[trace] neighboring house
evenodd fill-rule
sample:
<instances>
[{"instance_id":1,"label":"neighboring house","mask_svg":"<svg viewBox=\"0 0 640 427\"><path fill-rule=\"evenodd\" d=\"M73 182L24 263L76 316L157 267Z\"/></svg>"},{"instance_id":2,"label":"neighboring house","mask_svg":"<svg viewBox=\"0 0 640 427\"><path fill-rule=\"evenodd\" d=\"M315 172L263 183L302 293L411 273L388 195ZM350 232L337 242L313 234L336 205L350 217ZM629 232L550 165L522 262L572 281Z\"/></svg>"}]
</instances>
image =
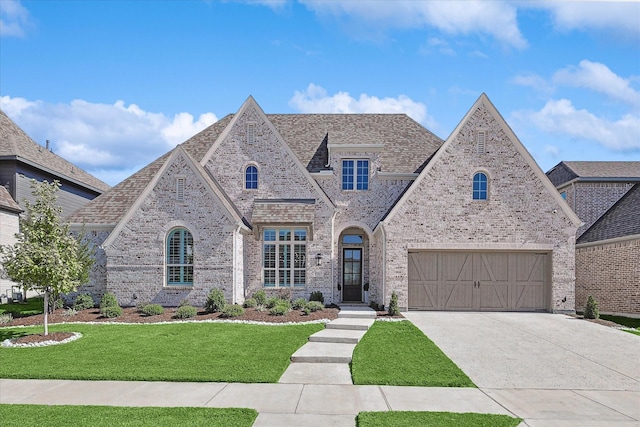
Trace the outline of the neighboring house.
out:
<instances>
[{"instance_id":1,"label":"neighboring house","mask_svg":"<svg viewBox=\"0 0 640 427\"><path fill-rule=\"evenodd\" d=\"M18 204L13 199L5 187L0 186L0 242L4 245L13 245L16 241L15 235L19 232L19 216L22 210ZM0 270L0 295L8 296L11 295L11 288L14 284L3 275ZM0 298L4 303L4 298Z\"/></svg>"},{"instance_id":2,"label":"neighboring house","mask_svg":"<svg viewBox=\"0 0 640 427\"><path fill-rule=\"evenodd\" d=\"M7 116L4 112L0 110L0 185L4 186L19 205L23 207L24 200L35 201L32 195L31 180L52 182L57 179L62 185L58 195L58 203L63 209L63 215L67 216L110 188L107 184L52 152L49 147L40 145L34 141Z\"/></svg>"},{"instance_id":3,"label":"neighboring house","mask_svg":"<svg viewBox=\"0 0 640 427\"><path fill-rule=\"evenodd\" d=\"M84 225L99 250L90 283L81 289L97 297L112 291L123 306L149 301L174 306L185 300L202 306L211 287L223 290L228 302L241 303L257 290L306 297L313 291L322 291L326 303L363 302L363 288L368 282L370 301L387 305L392 292L397 292L402 309L443 310L574 311L574 237L580 222L491 103L483 93L445 142L403 114L265 114L251 96L234 115L226 116L77 211L69 218L78 227Z\"/></svg>"},{"instance_id":4,"label":"neighboring house","mask_svg":"<svg viewBox=\"0 0 640 427\"><path fill-rule=\"evenodd\" d=\"M576 309L580 311L584 309L588 296L592 295L599 302L599 309L604 313L640 315L640 161L611 162L593 161L563 161L546 173L585 225L579 228L576 249Z\"/></svg>"},{"instance_id":5,"label":"neighboring house","mask_svg":"<svg viewBox=\"0 0 640 427\"><path fill-rule=\"evenodd\" d=\"M0 187L17 205L18 209L25 209L24 200L35 202L32 192L31 184L32 180L52 182L57 179L62 185L58 194L58 204L62 207L64 217L70 214L107 190L109 186L95 177L50 151L49 147L43 147L34 141L7 116L4 112L0 110ZM0 234L0 245L9 245L15 242L14 234L18 232L17 215L12 221L10 226ZM5 280L0 280L0 294L6 294L11 288L12 282Z\"/></svg>"}]
</instances>

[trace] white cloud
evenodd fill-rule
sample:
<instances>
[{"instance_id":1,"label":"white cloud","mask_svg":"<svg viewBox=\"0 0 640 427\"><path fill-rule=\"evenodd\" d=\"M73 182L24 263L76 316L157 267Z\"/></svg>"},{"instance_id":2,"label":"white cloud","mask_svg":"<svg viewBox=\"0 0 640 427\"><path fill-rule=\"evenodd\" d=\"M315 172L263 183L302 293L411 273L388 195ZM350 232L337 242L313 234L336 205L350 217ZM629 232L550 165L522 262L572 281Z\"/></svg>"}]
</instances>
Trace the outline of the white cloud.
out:
<instances>
[{"instance_id":1,"label":"white cloud","mask_svg":"<svg viewBox=\"0 0 640 427\"><path fill-rule=\"evenodd\" d=\"M627 114L617 121L611 121L597 116L586 110L577 110L572 104L570 100L562 99L558 100L549 100L539 112L522 112L516 113L516 117L524 122L530 123L548 133L563 135L578 139L594 141L609 149L616 151L640 151L640 117L631 114Z\"/></svg>"},{"instance_id":2,"label":"white cloud","mask_svg":"<svg viewBox=\"0 0 640 427\"><path fill-rule=\"evenodd\" d=\"M525 73L517 75L511 79L511 83L523 86L528 86L540 92L545 93L549 93L553 92L552 86L541 76L537 74L533 73Z\"/></svg>"},{"instance_id":3,"label":"white cloud","mask_svg":"<svg viewBox=\"0 0 640 427\"><path fill-rule=\"evenodd\" d=\"M550 11L556 29L561 31L587 29L605 30L634 37L640 36L640 3L635 1L625 2L565 1L552 1L554 2L533 3L534 7L542 6Z\"/></svg>"},{"instance_id":4,"label":"white cloud","mask_svg":"<svg viewBox=\"0 0 640 427\"><path fill-rule=\"evenodd\" d=\"M556 158L559 156L560 152L560 151L559 147L547 144L547 145L544 146L544 153L549 154L553 157Z\"/></svg>"},{"instance_id":5,"label":"white cloud","mask_svg":"<svg viewBox=\"0 0 640 427\"><path fill-rule=\"evenodd\" d=\"M27 29L33 25L29 12L18 0L0 0L0 36L8 36L21 37L25 36Z\"/></svg>"},{"instance_id":6,"label":"white cloud","mask_svg":"<svg viewBox=\"0 0 640 427\"><path fill-rule=\"evenodd\" d=\"M304 92L296 91L288 105L303 113L404 113L428 127L435 127L435 122L432 117L428 115L426 105L412 100L404 95L400 95L396 98L380 98L362 93L358 99L353 97L347 92L339 92L330 97L324 88L311 83Z\"/></svg>"},{"instance_id":7,"label":"white cloud","mask_svg":"<svg viewBox=\"0 0 640 427\"><path fill-rule=\"evenodd\" d=\"M467 34L477 33L490 35L505 45L521 48L528 46L517 25L516 7L510 3L490 1L420 1L402 0L391 2L383 1L353 1L349 0L335 1L303 1L300 2L319 15L339 17L346 16L364 21L369 24L371 29L390 28L420 28L425 26L435 28L448 34Z\"/></svg>"},{"instance_id":8,"label":"white cloud","mask_svg":"<svg viewBox=\"0 0 640 427\"><path fill-rule=\"evenodd\" d=\"M456 52L451 47L447 41L441 38L431 37L427 40L427 44L420 49L420 53L424 54L428 54L435 50L442 54L449 56L456 56Z\"/></svg>"},{"instance_id":9,"label":"white cloud","mask_svg":"<svg viewBox=\"0 0 640 427\"><path fill-rule=\"evenodd\" d=\"M135 104L126 105L124 101L119 100L112 104L91 103L83 100L74 100L67 104L52 104L7 96L1 96L0 101L0 108L20 126L28 135L41 144L47 139L51 141L53 150L67 160L90 172L112 184L117 182L107 180L102 176L120 176L123 171L129 172L143 166L196 133L217 121L216 115L209 113L202 114L197 121L189 113L179 113L172 118L160 113L147 112Z\"/></svg>"},{"instance_id":10,"label":"white cloud","mask_svg":"<svg viewBox=\"0 0 640 427\"><path fill-rule=\"evenodd\" d=\"M640 93L632 88L629 80L621 77L612 72L605 64L582 60L577 67L570 67L559 70L555 73L553 79L555 83L578 87L584 87L606 95L613 99L627 103L633 106L640 106Z\"/></svg>"}]
</instances>

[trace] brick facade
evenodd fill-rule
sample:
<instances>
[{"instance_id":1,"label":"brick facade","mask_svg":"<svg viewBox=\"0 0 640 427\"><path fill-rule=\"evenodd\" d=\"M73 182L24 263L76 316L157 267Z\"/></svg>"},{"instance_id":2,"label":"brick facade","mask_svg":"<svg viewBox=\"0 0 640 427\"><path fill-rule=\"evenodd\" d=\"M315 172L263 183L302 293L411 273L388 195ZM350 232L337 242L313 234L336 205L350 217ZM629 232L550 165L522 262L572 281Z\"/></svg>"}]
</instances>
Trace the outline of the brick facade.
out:
<instances>
[{"instance_id":1,"label":"brick facade","mask_svg":"<svg viewBox=\"0 0 640 427\"><path fill-rule=\"evenodd\" d=\"M584 310L588 296L592 295L598 303L600 312L611 313L640 315L640 238L633 238L609 243L579 245L576 250L576 310Z\"/></svg>"}]
</instances>

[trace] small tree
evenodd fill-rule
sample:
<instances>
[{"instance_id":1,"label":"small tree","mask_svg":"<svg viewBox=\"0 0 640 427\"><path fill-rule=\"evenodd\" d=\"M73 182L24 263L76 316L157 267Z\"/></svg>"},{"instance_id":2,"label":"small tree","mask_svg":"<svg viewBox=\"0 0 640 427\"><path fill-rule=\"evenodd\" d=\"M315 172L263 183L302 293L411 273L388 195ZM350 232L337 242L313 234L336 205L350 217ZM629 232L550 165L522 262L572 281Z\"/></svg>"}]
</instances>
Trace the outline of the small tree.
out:
<instances>
[{"instance_id":1,"label":"small tree","mask_svg":"<svg viewBox=\"0 0 640 427\"><path fill-rule=\"evenodd\" d=\"M388 315L391 316L396 316L400 313L398 303L398 297L395 291L393 292L392 293L391 298L388 309Z\"/></svg>"},{"instance_id":2,"label":"small tree","mask_svg":"<svg viewBox=\"0 0 640 427\"><path fill-rule=\"evenodd\" d=\"M590 295L589 294L588 298L584 311L584 318L591 319L598 319L599 317L599 313L598 304L596 300Z\"/></svg>"},{"instance_id":3,"label":"small tree","mask_svg":"<svg viewBox=\"0 0 640 427\"><path fill-rule=\"evenodd\" d=\"M73 291L79 286L88 282L90 269L93 263L93 252L88 242L81 237L77 239L70 234L68 223L61 221L62 210L57 204L57 193L61 185L57 180L52 183L31 181L32 193L36 199L35 203L25 202L26 213L20 220L20 232L16 235L17 241L14 245L0 247L0 256L3 267L9 277L14 281L20 283L28 290L32 289L44 292L44 335L48 335L48 318L50 297Z\"/></svg>"}]
</instances>

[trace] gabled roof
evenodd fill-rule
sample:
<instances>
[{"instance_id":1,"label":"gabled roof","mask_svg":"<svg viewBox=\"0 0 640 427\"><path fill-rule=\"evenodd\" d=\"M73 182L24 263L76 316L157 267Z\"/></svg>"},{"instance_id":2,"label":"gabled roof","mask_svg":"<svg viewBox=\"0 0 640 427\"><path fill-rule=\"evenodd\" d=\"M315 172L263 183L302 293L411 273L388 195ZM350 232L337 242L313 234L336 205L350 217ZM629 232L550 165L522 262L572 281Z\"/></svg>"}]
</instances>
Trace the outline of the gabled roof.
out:
<instances>
[{"instance_id":1,"label":"gabled roof","mask_svg":"<svg viewBox=\"0 0 640 427\"><path fill-rule=\"evenodd\" d=\"M482 93L476 101L443 144L428 161L420 174L382 219L380 224L386 224L392 220L403 204L407 202L430 171L443 155L447 149L457 138L463 127L470 119L477 109L484 106L501 126L507 137L512 143L514 147L524 159L531 169L558 204L566 216L577 228L583 223L562 198L559 193L509 126L485 93ZM375 233L380 226L376 226Z\"/></svg>"},{"instance_id":2,"label":"gabled roof","mask_svg":"<svg viewBox=\"0 0 640 427\"><path fill-rule=\"evenodd\" d=\"M576 243L578 244L595 242L600 241L635 235L640 235L640 183L636 184L606 212L586 231L580 236Z\"/></svg>"},{"instance_id":3,"label":"gabled roof","mask_svg":"<svg viewBox=\"0 0 640 427\"><path fill-rule=\"evenodd\" d=\"M570 181L577 180L587 180L591 181L604 180L640 181L640 161L563 161L547 172L547 175L555 186L558 187Z\"/></svg>"},{"instance_id":4,"label":"gabled roof","mask_svg":"<svg viewBox=\"0 0 640 427\"><path fill-rule=\"evenodd\" d=\"M0 186L0 210L8 211L15 213L20 213L24 211L21 208L13 199L8 191L4 186Z\"/></svg>"},{"instance_id":5,"label":"gabled roof","mask_svg":"<svg viewBox=\"0 0 640 427\"><path fill-rule=\"evenodd\" d=\"M33 140L14 122L0 109L0 159L6 158L10 158L27 163L33 164L40 169L51 173L71 182L77 183L88 188L101 193L109 189L109 185L50 151Z\"/></svg>"}]
</instances>

